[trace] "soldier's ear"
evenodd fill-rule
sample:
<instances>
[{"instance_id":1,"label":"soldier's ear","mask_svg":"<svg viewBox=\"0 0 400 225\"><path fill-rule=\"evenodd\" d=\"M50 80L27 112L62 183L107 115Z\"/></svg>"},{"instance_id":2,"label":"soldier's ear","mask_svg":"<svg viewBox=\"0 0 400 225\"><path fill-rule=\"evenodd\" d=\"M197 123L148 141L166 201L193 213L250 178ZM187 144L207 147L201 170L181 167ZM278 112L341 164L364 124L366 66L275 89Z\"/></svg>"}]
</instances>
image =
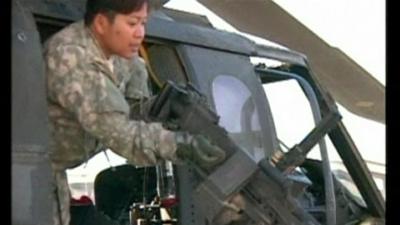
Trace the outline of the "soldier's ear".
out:
<instances>
[{"instance_id":1,"label":"soldier's ear","mask_svg":"<svg viewBox=\"0 0 400 225\"><path fill-rule=\"evenodd\" d=\"M95 17L93 21L94 28L97 33L101 34L105 34L107 32L109 24L109 20L104 14L100 13L98 13Z\"/></svg>"}]
</instances>

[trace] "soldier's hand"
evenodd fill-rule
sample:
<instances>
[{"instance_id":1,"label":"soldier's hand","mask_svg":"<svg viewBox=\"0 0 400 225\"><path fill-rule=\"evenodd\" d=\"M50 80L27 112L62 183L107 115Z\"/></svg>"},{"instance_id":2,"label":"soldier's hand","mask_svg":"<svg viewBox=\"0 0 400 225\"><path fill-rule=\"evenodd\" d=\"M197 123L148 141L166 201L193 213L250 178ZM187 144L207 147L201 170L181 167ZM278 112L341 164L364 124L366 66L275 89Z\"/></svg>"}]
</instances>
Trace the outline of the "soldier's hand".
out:
<instances>
[{"instance_id":1,"label":"soldier's hand","mask_svg":"<svg viewBox=\"0 0 400 225\"><path fill-rule=\"evenodd\" d=\"M207 138L202 135L191 135L186 133L178 132L176 133L177 149L176 153L179 159L184 160L189 160L201 167L207 169L212 167L222 162L225 158L225 153L222 149L217 146L212 144Z\"/></svg>"}]
</instances>

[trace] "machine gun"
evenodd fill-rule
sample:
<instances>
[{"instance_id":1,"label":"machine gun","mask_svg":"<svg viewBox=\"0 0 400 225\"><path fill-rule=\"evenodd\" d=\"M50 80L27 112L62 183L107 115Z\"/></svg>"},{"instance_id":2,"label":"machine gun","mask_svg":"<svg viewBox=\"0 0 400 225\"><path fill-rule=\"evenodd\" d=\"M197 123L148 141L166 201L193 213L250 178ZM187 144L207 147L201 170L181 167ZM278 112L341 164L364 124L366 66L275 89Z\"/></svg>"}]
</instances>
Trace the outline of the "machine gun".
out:
<instances>
[{"instance_id":1,"label":"machine gun","mask_svg":"<svg viewBox=\"0 0 400 225\"><path fill-rule=\"evenodd\" d=\"M215 144L219 146L226 151L228 157L240 149L229 137L227 131L218 125L219 117L216 113L211 110L205 96L192 85L190 83L185 86L178 85L170 81L167 81L158 96L154 101L149 111L149 117L154 120L163 122L167 127L173 130L179 130L186 131L194 135L201 134L205 136Z\"/></svg>"},{"instance_id":2,"label":"machine gun","mask_svg":"<svg viewBox=\"0 0 400 225\"><path fill-rule=\"evenodd\" d=\"M149 111L149 116L156 121L161 121L170 129L187 131L192 134L202 134L225 151L227 156L226 160L213 168L196 168L204 181L196 188L194 197L202 203L200 209L211 224L226 224L225 214L230 211L239 215L237 220L253 221L259 224L275 224L278 220L283 224L321 224L302 207L301 207L295 198L300 196L310 183L307 179L287 175L295 168L303 163L306 155L317 142L333 127L340 118L339 114L331 114L325 117L321 122L300 144L295 146L286 153L279 152L278 156L274 155L256 162L247 155L244 150L231 139L225 129L218 125L219 117L216 113L212 111L203 94L190 84L184 86L167 81ZM240 199L240 201L235 203L235 199Z\"/></svg>"}]
</instances>

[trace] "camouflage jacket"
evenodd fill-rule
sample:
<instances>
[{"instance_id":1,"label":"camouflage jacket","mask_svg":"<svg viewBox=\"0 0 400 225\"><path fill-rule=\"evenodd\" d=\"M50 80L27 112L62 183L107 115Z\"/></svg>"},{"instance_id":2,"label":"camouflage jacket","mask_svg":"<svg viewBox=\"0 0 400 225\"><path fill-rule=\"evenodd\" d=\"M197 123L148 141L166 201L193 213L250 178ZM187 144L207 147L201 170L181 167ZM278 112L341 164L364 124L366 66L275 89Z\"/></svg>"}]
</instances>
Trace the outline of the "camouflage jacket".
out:
<instances>
[{"instance_id":1,"label":"camouflage jacket","mask_svg":"<svg viewBox=\"0 0 400 225\"><path fill-rule=\"evenodd\" d=\"M137 99L149 96L147 81L148 77L143 60L138 57L128 60L112 55L112 64L103 57L102 51L98 46L89 29L84 25L83 20L70 25L50 38L44 45L44 55L46 71L47 93L49 111L51 138L51 158L55 170L62 170L77 166L99 151L99 143L127 159L129 163L136 165L152 165L162 158L176 160L175 156L176 146L174 133L162 128L161 124L134 120L129 119L130 108L126 98Z\"/></svg>"}]
</instances>

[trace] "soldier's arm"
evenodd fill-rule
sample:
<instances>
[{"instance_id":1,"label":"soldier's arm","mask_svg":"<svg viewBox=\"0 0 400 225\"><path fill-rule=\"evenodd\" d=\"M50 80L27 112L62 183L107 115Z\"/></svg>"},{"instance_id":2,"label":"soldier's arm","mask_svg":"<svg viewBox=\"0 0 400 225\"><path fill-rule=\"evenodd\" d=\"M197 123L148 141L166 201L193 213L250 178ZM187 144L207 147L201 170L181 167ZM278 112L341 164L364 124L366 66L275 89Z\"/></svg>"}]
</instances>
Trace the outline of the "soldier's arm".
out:
<instances>
[{"instance_id":1,"label":"soldier's arm","mask_svg":"<svg viewBox=\"0 0 400 225\"><path fill-rule=\"evenodd\" d=\"M142 121L129 120L129 107L122 94L97 64L91 62L85 61L83 49L75 46L64 46L47 55L48 65L48 87L49 95L60 105L75 116L85 130L96 138L107 147L111 149L118 154L128 159L129 162L138 165L146 165L155 164L159 158L164 158L169 159L174 161L176 148L175 137L174 133L164 129L157 123L145 123Z\"/></svg>"},{"instance_id":2,"label":"soldier's arm","mask_svg":"<svg viewBox=\"0 0 400 225\"><path fill-rule=\"evenodd\" d=\"M127 63L126 73L129 78L126 84L125 92L124 94L130 108L130 118L136 120L143 120L149 122L146 114L149 109L151 105L152 99L155 97L150 95L149 84L147 68L143 59L139 57L135 57L135 58Z\"/></svg>"}]
</instances>

